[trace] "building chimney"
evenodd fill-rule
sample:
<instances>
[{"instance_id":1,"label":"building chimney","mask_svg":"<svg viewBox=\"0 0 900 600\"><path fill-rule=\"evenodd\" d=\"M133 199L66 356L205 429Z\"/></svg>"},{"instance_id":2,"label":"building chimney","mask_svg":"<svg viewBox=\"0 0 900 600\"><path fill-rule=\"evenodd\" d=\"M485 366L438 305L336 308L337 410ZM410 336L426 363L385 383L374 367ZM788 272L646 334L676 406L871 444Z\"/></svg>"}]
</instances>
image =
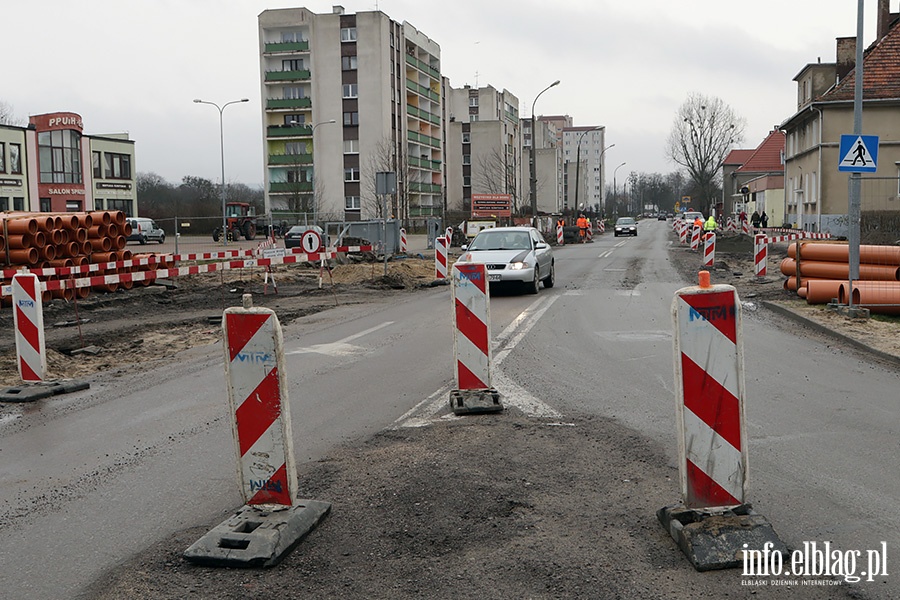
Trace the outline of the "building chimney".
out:
<instances>
[{"instance_id":1,"label":"building chimney","mask_svg":"<svg viewBox=\"0 0 900 600\"><path fill-rule=\"evenodd\" d=\"M333 14L338 15L343 15L345 11L344 7L340 5L333 5Z\"/></svg>"},{"instance_id":2,"label":"building chimney","mask_svg":"<svg viewBox=\"0 0 900 600\"><path fill-rule=\"evenodd\" d=\"M841 37L836 39L836 75L840 81L844 79L849 72L854 68L856 56L856 37Z\"/></svg>"},{"instance_id":3,"label":"building chimney","mask_svg":"<svg viewBox=\"0 0 900 600\"><path fill-rule=\"evenodd\" d=\"M878 0L877 15L877 35L876 42L881 40L888 31L890 27L891 16L890 11L890 4L889 0Z\"/></svg>"}]
</instances>

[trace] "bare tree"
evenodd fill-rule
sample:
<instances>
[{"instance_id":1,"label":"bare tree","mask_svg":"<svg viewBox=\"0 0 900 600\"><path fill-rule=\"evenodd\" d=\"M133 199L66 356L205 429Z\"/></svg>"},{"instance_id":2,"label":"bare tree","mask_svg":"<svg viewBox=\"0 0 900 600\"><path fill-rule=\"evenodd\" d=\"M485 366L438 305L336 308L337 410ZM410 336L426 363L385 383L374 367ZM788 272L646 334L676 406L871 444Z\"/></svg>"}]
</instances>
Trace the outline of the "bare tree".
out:
<instances>
[{"instance_id":1,"label":"bare tree","mask_svg":"<svg viewBox=\"0 0 900 600\"><path fill-rule=\"evenodd\" d=\"M372 215L376 218L382 218L385 201L376 194L375 184L376 172L395 172L397 179L397 193L391 199L391 214L405 223L409 220L411 171L410 162L403 144L396 144L389 136L385 136L377 145L375 151L369 155L367 162L361 166L361 202L363 213Z\"/></svg>"},{"instance_id":2,"label":"bare tree","mask_svg":"<svg viewBox=\"0 0 900 600\"><path fill-rule=\"evenodd\" d=\"M13 107L5 101L0 101L0 124L18 126L23 126L26 124L23 119L19 118L14 115Z\"/></svg>"},{"instance_id":3,"label":"bare tree","mask_svg":"<svg viewBox=\"0 0 900 600\"><path fill-rule=\"evenodd\" d=\"M725 158L732 147L743 140L746 120L738 115L718 97L707 97L694 92L679 108L667 141L667 155L672 161L686 169L688 176L698 190L701 196L700 201L705 213L709 214L709 208L718 195L716 191L720 184L721 168Z\"/></svg>"},{"instance_id":4,"label":"bare tree","mask_svg":"<svg viewBox=\"0 0 900 600\"><path fill-rule=\"evenodd\" d=\"M478 193L499 194L510 194L511 208L515 214L518 210L518 189L516 175L518 167L507 153L502 148L494 147L489 152L479 155L474 166L472 179L473 189L477 189Z\"/></svg>"}]
</instances>

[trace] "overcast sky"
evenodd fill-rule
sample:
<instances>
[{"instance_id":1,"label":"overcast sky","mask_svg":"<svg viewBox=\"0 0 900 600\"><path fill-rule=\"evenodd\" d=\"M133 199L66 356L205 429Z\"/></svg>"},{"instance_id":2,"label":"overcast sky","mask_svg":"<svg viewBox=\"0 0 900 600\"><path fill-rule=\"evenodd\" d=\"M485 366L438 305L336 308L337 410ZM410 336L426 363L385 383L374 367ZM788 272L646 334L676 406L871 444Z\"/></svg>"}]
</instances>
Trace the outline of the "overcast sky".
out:
<instances>
[{"instance_id":1,"label":"overcast sky","mask_svg":"<svg viewBox=\"0 0 900 600\"><path fill-rule=\"evenodd\" d=\"M792 79L809 62L834 62L836 37L856 35L857 2L850 0L559 0L553 3L541 0L343 0L346 13L379 9L397 21L407 21L440 45L442 70L454 87L484 85L507 89L520 99L520 116L529 117L536 94L558 78L562 83L539 97L536 114L570 114L576 126L606 126L608 179L614 166L626 161L622 172L670 172L677 167L665 158L665 142L677 109L691 92L720 97L748 122L742 147L755 148L771 129L796 111L796 84ZM187 174L220 181L219 116L215 107L192 103L194 97L221 103L247 97L250 103L229 106L224 112L226 180L256 186L263 182L263 151L258 49L257 15L265 9L304 6L317 13L331 12L334 2L278 3L255 0L42 0L10 3L3 10L5 56L0 97L18 117L64 110L82 115L87 135L127 131L136 143L136 171L153 172L176 184ZM876 0L865 0L865 45L874 41ZM892 11L898 11L898 0L891 0Z\"/></svg>"}]
</instances>

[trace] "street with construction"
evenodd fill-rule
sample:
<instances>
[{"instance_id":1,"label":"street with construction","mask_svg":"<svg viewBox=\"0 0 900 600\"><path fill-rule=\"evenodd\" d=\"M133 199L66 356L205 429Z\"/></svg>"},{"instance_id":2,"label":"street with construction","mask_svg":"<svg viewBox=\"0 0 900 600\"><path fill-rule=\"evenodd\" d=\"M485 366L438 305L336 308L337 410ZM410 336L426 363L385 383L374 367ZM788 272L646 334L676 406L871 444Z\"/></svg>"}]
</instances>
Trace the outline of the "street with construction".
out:
<instances>
[{"instance_id":1,"label":"street with construction","mask_svg":"<svg viewBox=\"0 0 900 600\"><path fill-rule=\"evenodd\" d=\"M897 315L874 312L866 319L827 308L843 278L839 241L725 230L695 240L677 221L639 221L637 237L619 238L596 229L585 243L554 244L555 284L534 295L488 286L485 265L452 266L462 249L404 232L405 252L383 259L369 245L279 252L257 241L249 255L147 260L111 257L118 280L91 281L91 268L54 279L16 275L8 287L32 300L2 310L0 346L0 452L5 464L0 492L0 527L4 534L0 587L20 598L751 598L900 598L895 556L900 548L900 459L896 413L900 349ZM31 401L14 397L50 383L67 389ZM891 269L881 252L879 273Z\"/></svg>"}]
</instances>

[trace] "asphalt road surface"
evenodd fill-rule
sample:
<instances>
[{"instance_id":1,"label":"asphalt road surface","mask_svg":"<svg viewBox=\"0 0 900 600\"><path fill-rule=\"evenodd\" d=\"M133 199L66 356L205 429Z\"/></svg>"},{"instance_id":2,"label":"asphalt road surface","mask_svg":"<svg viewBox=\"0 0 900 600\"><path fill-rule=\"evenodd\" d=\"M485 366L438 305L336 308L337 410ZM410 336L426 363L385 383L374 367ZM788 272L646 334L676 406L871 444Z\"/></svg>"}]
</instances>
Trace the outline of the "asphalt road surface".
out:
<instances>
[{"instance_id":1,"label":"asphalt road surface","mask_svg":"<svg viewBox=\"0 0 900 600\"><path fill-rule=\"evenodd\" d=\"M15 590L15 598L68 598L140 551L185 528L221 520L242 503L237 489L220 345L180 353L165 369L108 372L87 391L41 402L0 422L0 530L0 590ZM796 335L788 324L768 312L746 306L743 325L750 466L749 498L791 548L815 541L848 551L886 550L889 576L859 587L865 598L900 598L900 578L892 569L900 546L900 451L897 369L823 340ZM557 286L538 295L494 294L491 301L496 387L502 390L507 408L529 418L565 423L568 414L611 419L664 448L668 467L676 464L671 302L675 291L686 285L668 261L669 224L645 220L636 238L598 237L594 243L555 249ZM448 420L447 395L452 385L452 346L449 289L440 288L415 294L401 303L342 307L298 320L284 329L297 463L316 462L347 440L361 440L389 428L426 427Z\"/></svg>"}]
</instances>

